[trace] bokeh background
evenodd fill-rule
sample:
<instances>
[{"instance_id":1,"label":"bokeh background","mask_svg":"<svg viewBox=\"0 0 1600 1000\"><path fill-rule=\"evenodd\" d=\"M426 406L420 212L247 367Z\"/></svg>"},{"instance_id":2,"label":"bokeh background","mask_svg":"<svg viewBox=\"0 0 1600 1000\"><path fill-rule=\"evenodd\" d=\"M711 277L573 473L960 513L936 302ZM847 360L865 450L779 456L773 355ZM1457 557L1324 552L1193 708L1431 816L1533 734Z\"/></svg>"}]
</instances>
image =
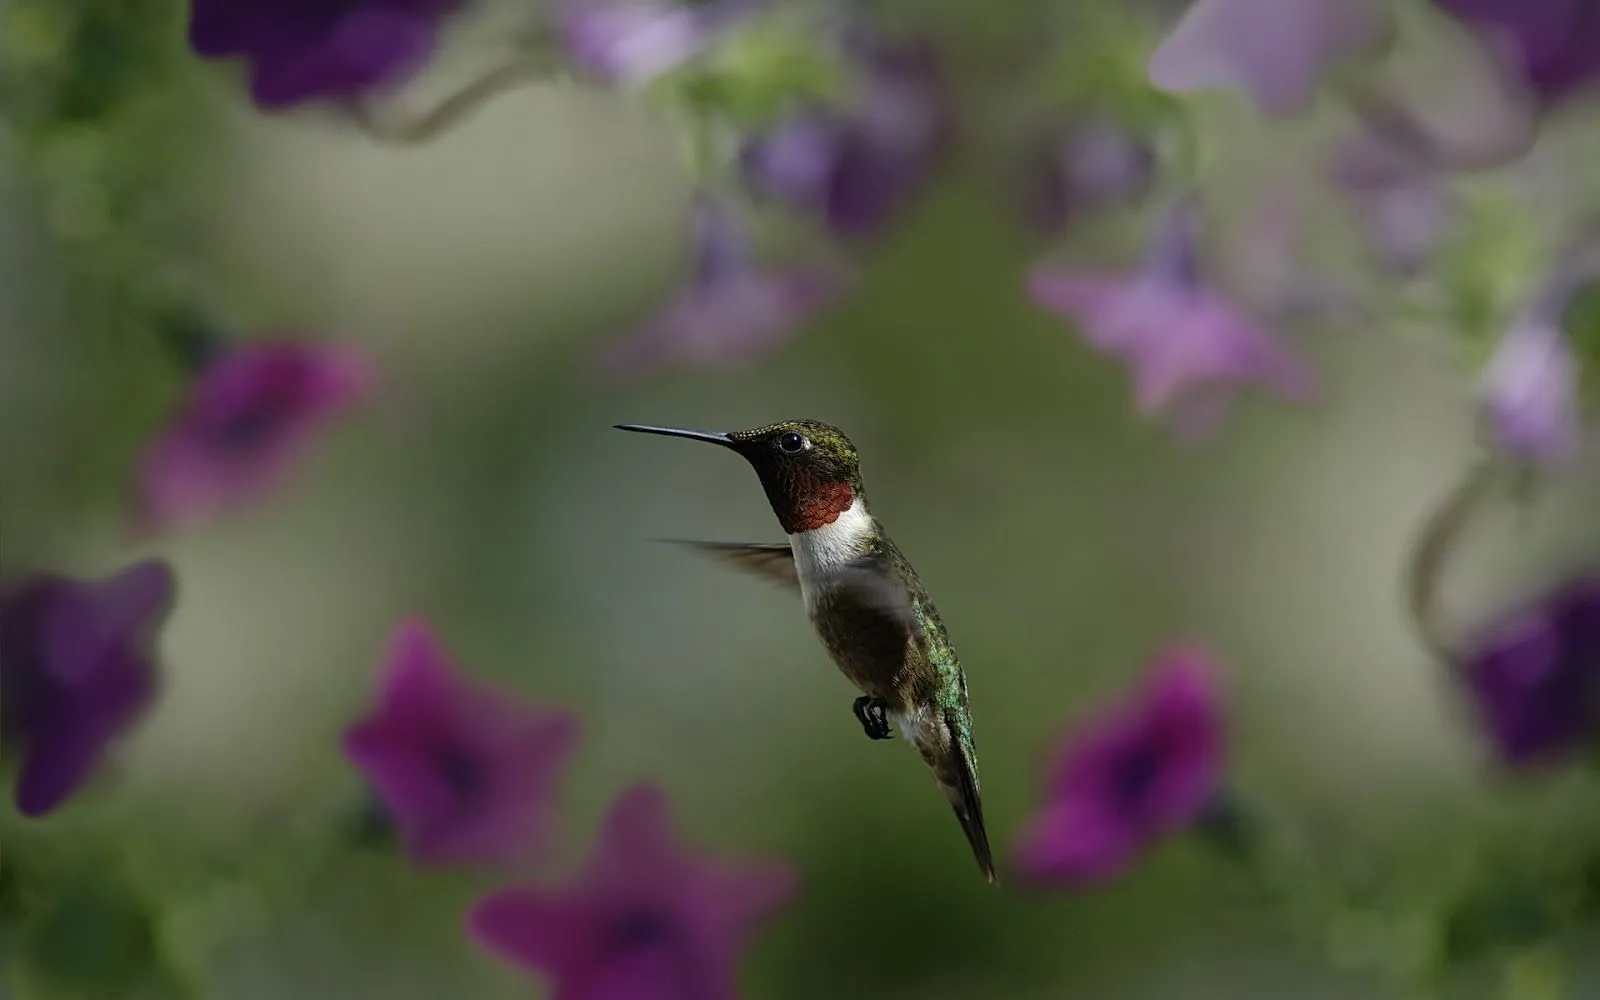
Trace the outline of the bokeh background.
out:
<instances>
[{"instance_id":1,"label":"bokeh background","mask_svg":"<svg viewBox=\"0 0 1600 1000\"><path fill-rule=\"evenodd\" d=\"M386 631L404 615L426 615L465 667L582 713L587 735L564 784L564 856L576 860L609 797L643 777L669 790L686 836L708 848L792 858L805 890L756 940L744 968L747 996L767 998L1362 998L1386 994L1358 960L1483 843L1561 837L1594 817L1588 779L1559 775L1516 784L1495 772L1457 690L1407 630L1398 582L1411 533L1474 453L1473 372L1452 352L1451 331L1389 330L1380 314L1293 330L1327 387L1311 408L1247 399L1217 439L1191 446L1132 411L1125 373L1023 297L1020 278L1037 253L1008 202L1003 146L982 141L1015 96L1004 57L1046 6L945 2L918 10L954 61L969 137L904 217L859 257L854 293L767 360L729 373L669 370L620 385L591 377L591 349L644 316L683 276L692 181L662 120L617 94L556 82L506 94L427 147L385 148L317 113L265 116L249 106L229 68L201 64L185 51L180 2L127 2L120 65L51 43L52 0L7 0L4 49L50 59L91 93L118 93L116 114L7 135L0 182L0 566L97 575L152 552L174 561L182 595L163 641L168 690L92 797L38 825L0 817L0 836L62 846L63 870L124 863L171 893L168 939L205 941L203 995L227 999L521 997L541 988L474 949L460 932L461 911L485 880L417 871L380 852L348 858L307 885L269 866L209 889L185 862L299 823L358 783L336 748L340 730L367 706ZM868 743L847 710L854 693L827 660L791 595L650 538L779 539L752 472L725 452L611 431L618 420L733 429L810 415L842 425L859 446L873 505L934 593L970 675L991 837L1004 846L1039 795L1042 754L1062 725L1127 684L1164 640L1187 635L1212 644L1225 665L1234 779L1273 814L1387 874L1375 910L1309 939L1222 859L1179 839L1114 886L1073 896L983 885L945 804L903 742ZM121 521L134 449L176 399L182 372L139 312L138 286L167 253L245 330L310 331L363 344L385 372L384 402L334 432L289 489L224 521L154 543L129 542ZM1222 93L1192 106L1226 152L1206 179L1240 246L1262 191L1280 191L1304 210L1307 253L1333 262L1360 254L1351 219L1318 174L1331 137L1350 122L1335 103L1303 121L1268 123ZM1451 605L1466 621L1593 543L1594 483L1581 475L1506 516L1452 573ZM1470 91L1473 68L1460 34L1435 17L1418 36L1415 77L1442 94ZM508 4L461 27L423 91L467 71ZM1071 242L1071 256L1116 265L1132 259L1137 226ZM1577 112L1540 147L1579 143L1594 119ZM81 923L67 947L85 961L111 947Z\"/></svg>"}]
</instances>

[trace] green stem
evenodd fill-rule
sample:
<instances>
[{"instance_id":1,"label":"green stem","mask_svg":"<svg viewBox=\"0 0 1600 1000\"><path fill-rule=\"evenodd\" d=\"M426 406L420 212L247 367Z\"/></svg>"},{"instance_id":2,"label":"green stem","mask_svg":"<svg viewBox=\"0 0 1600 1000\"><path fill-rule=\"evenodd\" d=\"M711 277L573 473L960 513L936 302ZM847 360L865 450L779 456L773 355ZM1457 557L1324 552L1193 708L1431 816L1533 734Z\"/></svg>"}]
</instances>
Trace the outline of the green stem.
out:
<instances>
[{"instance_id":1,"label":"green stem","mask_svg":"<svg viewBox=\"0 0 1600 1000\"><path fill-rule=\"evenodd\" d=\"M354 120L369 137L380 142L397 145L414 145L429 141L452 127L493 98L522 86L546 78L549 68L545 60L521 54L492 68L427 110L420 113L387 119L368 105L359 102L350 108Z\"/></svg>"},{"instance_id":2,"label":"green stem","mask_svg":"<svg viewBox=\"0 0 1600 1000\"><path fill-rule=\"evenodd\" d=\"M1470 172L1497 168L1520 158L1531 149L1538 135L1536 116L1530 114L1519 129L1495 137L1496 141L1476 146L1447 148L1410 107L1395 96L1391 90L1365 77L1348 76L1338 81L1338 89L1350 111L1369 130L1395 147L1416 157L1420 163L1436 169L1457 172Z\"/></svg>"},{"instance_id":3,"label":"green stem","mask_svg":"<svg viewBox=\"0 0 1600 1000\"><path fill-rule=\"evenodd\" d=\"M1408 609L1412 623L1423 643L1440 659L1447 662L1456 659L1456 649L1444 626L1440 605L1442 577L1452 555L1459 549L1463 537L1496 480L1499 469L1492 459L1482 458L1472 465L1462 478L1433 511L1417 537L1408 562L1405 583Z\"/></svg>"}]
</instances>

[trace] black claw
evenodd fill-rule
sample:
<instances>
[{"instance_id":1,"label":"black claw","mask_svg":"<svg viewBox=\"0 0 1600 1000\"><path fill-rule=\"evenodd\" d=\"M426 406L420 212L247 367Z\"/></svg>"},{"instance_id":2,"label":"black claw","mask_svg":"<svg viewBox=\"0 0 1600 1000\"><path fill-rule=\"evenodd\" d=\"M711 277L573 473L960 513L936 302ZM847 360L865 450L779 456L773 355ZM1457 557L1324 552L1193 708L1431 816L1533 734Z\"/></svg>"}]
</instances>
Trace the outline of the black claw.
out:
<instances>
[{"instance_id":1,"label":"black claw","mask_svg":"<svg viewBox=\"0 0 1600 1000\"><path fill-rule=\"evenodd\" d=\"M853 712L862 725L867 737L874 740L885 740L893 738L891 725L888 716L888 704L884 699L861 695L853 704Z\"/></svg>"}]
</instances>

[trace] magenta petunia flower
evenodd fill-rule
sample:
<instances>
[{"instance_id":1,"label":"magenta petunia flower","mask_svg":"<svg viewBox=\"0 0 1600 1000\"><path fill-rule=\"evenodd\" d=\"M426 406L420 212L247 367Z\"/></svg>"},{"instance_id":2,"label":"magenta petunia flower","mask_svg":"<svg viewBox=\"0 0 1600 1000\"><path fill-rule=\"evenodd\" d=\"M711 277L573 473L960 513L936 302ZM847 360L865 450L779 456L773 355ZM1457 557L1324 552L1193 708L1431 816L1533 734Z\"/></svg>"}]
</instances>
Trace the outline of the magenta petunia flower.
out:
<instances>
[{"instance_id":1,"label":"magenta petunia flower","mask_svg":"<svg viewBox=\"0 0 1600 1000\"><path fill-rule=\"evenodd\" d=\"M1218 292L1201 281L1195 259L1195 208L1183 201L1164 215L1140 270L1122 274L1072 271L1049 265L1035 266L1028 280L1028 292L1037 303L1073 318L1092 347L1122 359L1132 371L1136 406L1147 415L1175 412L1181 432L1200 436L1212 430L1225 415L1232 392L1245 384L1260 384L1293 401L1307 401L1316 394L1314 374L1270 332L1246 316Z\"/></svg>"},{"instance_id":2,"label":"magenta petunia flower","mask_svg":"<svg viewBox=\"0 0 1600 1000\"><path fill-rule=\"evenodd\" d=\"M225 507L244 503L279 486L323 429L367 396L375 378L365 358L352 349L291 340L246 343L217 355L203 366L189 389L187 399L168 425L149 442L141 457L136 482L135 519L145 530L159 530L202 519Z\"/></svg>"},{"instance_id":3,"label":"magenta petunia flower","mask_svg":"<svg viewBox=\"0 0 1600 1000\"><path fill-rule=\"evenodd\" d=\"M1560 464L1576 456L1581 442L1579 407L1578 363L1557 316L1548 315L1552 310L1536 304L1523 312L1498 344L1482 375L1481 405L1497 444L1506 452L1532 464L1547 465Z\"/></svg>"},{"instance_id":4,"label":"magenta petunia flower","mask_svg":"<svg viewBox=\"0 0 1600 1000\"><path fill-rule=\"evenodd\" d=\"M1600 80L1600 6L1590 0L1434 0L1435 6L1476 30L1541 106L1549 106Z\"/></svg>"},{"instance_id":5,"label":"magenta petunia flower","mask_svg":"<svg viewBox=\"0 0 1600 1000\"><path fill-rule=\"evenodd\" d=\"M1563 583L1491 624L1462 659L1460 668L1490 739L1502 760L1513 765L1525 765L1561 756L1600 732L1600 582L1592 577L1580 577Z\"/></svg>"},{"instance_id":6,"label":"magenta petunia flower","mask_svg":"<svg viewBox=\"0 0 1600 1000\"><path fill-rule=\"evenodd\" d=\"M556 1000L736 1000L735 966L751 928L794 895L797 879L789 865L768 861L736 863L690 855L673 837L667 799L657 787L645 783L619 794L603 819L592 855L576 882L559 889L512 888L496 891L479 900L468 914L468 932L481 946L514 963L541 972L552 981Z\"/></svg>"},{"instance_id":7,"label":"magenta petunia flower","mask_svg":"<svg viewBox=\"0 0 1600 1000\"><path fill-rule=\"evenodd\" d=\"M14 794L18 810L35 818L56 809L91 775L111 742L125 732L147 708L157 689L154 641L171 608L175 585L172 569L163 561L146 559L103 581L84 582L48 575L34 577L0 592L0 738L22 756Z\"/></svg>"},{"instance_id":8,"label":"magenta petunia flower","mask_svg":"<svg viewBox=\"0 0 1600 1000\"><path fill-rule=\"evenodd\" d=\"M353 725L344 736L344 752L369 778L399 831L404 852L418 864L519 864L541 853L552 821L553 799L561 769L581 737L576 716L534 705L503 689L472 681L460 675L425 622L410 619L394 629L386 659L383 687L373 713Z\"/></svg>"},{"instance_id":9,"label":"magenta petunia flower","mask_svg":"<svg viewBox=\"0 0 1600 1000\"><path fill-rule=\"evenodd\" d=\"M953 112L940 64L933 48L921 42L884 40L857 31L848 33L843 45L846 63L857 78L856 98L846 107L804 108L773 128L749 138L742 152L742 171L755 193L818 217L834 232L853 237L877 232L895 218L921 188L952 135Z\"/></svg>"},{"instance_id":10,"label":"magenta petunia flower","mask_svg":"<svg viewBox=\"0 0 1600 1000\"><path fill-rule=\"evenodd\" d=\"M1052 754L1044 802L1021 831L1015 847L1018 869L1033 883L1075 886L1099 882L1121 873L1156 840L1193 823L1219 790L1224 758L1223 724L1216 694L1217 672L1209 652L1194 644L1174 644L1159 652L1139 690L1072 729Z\"/></svg>"},{"instance_id":11,"label":"magenta petunia flower","mask_svg":"<svg viewBox=\"0 0 1600 1000\"><path fill-rule=\"evenodd\" d=\"M1282 117L1304 113L1311 107L1319 81L1325 71L1341 61L1376 50L1390 35L1390 18L1381 0L1195 0L1170 34L1153 53L1148 64L1149 79L1156 87L1173 93L1224 87L1242 88L1263 114Z\"/></svg>"},{"instance_id":12,"label":"magenta petunia flower","mask_svg":"<svg viewBox=\"0 0 1600 1000\"><path fill-rule=\"evenodd\" d=\"M205 58L243 58L249 62L253 102L265 110L275 110L316 99L347 100L406 81L428 62L444 19L462 6L465 0L192 0L189 23L190 45Z\"/></svg>"},{"instance_id":13,"label":"magenta petunia flower","mask_svg":"<svg viewBox=\"0 0 1600 1000\"><path fill-rule=\"evenodd\" d=\"M669 363L702 368L726 367L753 361L786 342L806 320L838 296L844 284L842 273L814 263L779 269L768 268L755 259L740 222L728 206L705 198L695 206L694 221L696 262L692 276L683 289L651 319L627 337L603 347L597 359L601 369L613 377L627 378Z\"/></svg>"}]
</instances>

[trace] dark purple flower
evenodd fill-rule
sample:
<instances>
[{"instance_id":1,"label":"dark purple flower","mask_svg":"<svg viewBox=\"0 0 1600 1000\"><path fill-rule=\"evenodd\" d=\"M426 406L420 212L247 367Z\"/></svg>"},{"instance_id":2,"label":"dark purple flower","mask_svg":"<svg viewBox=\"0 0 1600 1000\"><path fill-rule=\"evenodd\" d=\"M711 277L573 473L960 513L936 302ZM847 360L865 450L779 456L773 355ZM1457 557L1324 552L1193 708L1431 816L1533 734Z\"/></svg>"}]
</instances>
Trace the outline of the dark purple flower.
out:
<instances>
[{"instance_id":1,"label":"dark purple flower","mask_svg":"<svg viewBox=\"0 0 1600 1000\"><path fill-rule=\"evenodd\" d=\"M1026 153L1018 183L1025 220L1045 233L1058 232L1079 214L1122 203L1142 195L1150 186L1157 162L1152 144L1143 136L1111 120L1089 115L1072 121L1043 135Z\"/></svg>"},{"instance_id":2,"label":"dark purple flower","mask_svg":"<svg viewBox=\"0 0 1600 1000\"><path fill-rule=\"evenodd\" d=\"M1566 583L1489 626L1460 665L1487 731L1501 757L1512 765L1525 765L1561 755L1595 733L1600 717L1600 580L1581 578Z\"/></svg>"},{"instance_id":3,"label":"dark purple flower","mask_svg":"<svg viewBox=\"0 0 1600 1000\"><path fill-rule=\"evenodd\" d=\"M324 427L368 395L374 378L366 359L351 349L290 340L247 343L217 356L199 372L180 411L147 445L140 460L136 485L136 520L144 530L159 530L206 517L222 507L243 503L278 486Z\"/></svg>"},{"instance_id":4,"label":"dark purple flower","mask_svg":"<svg viewBox=\"0 0 1600 1000\"><path fill-rule=\"evenodd\" d=\"M737 863L690 855L673 836L667 800L659 789L645 783L620 794L604 817L591 858L576 882L559 889L513 888L494 892L479 900L468 915L468 932L480 945L515 963L541 972L553 982L555 1000L736 1000L735 968L750 929L794 895L797 879L788 865L770 861Z\"/></svg>"},{"instance_id":5,"label":"dark purple flower","mask_svg":"<svg viewBox=\"0 0 1600 1000\"><path fill-rule=\"evenodd\" d=\"M560 770L579 740L580 726L575 716L534 705L505 690L472 681L459 674L425 622L410 619L394 629L386 659L383 687L375 712L348 729L343 742L347 756L366 774L398 827L404 851L415 861L426 866L470 863L517 864L535 857L545 847Z\"/></svg>"},{"instance_id":6,"label":"dark purple flower","mask_svg":"<svg viewBox=\"0 0 1600 1000\"><path fill-rule=\"evenodd\" d=\"M1148 416L1176 410L1179 430L1191 436L1205 435L1224 417L1233 391L1247 383L1260 383L1293 400L1304 401L1316 394L1313 373L1269 332L1245 316L1222 295L1202 282L1195 259L1195 206L1182 201L1164 215L1141 268L1131 273L1076 272L1046 265L1035 266L1028 280L1029 295L1039 304L1074 318L1090 346L1122 359L1132 371L1136 406Z\"/></svg>"},{"instance_id":7,"label":"dark purple flower","mask_svg":"<svg viewBox=\"0 0 1600 1000\"><path fill-rule=\"evenodd\" d=\"M1173 644L1157 655L1141 687L1125 700L1104 708L1098 715L1072 728L1052 755L1045 801L1020 833L1015 850L1019 869L1031 882L1074 886L1103 881L1123 871L1155 841L1194 822L1219 790L1224 754L1223 724L1216 694L1216 670L1209 652L1194 644Z\"/></svg>"},{"instance_id":8,"label":"dark purple flower","mask_svg":"<svg viewBox=\"0 0 1600 1000\"><path fill-rule=\"evenodd\" d=\"M1508 70L1518 78L1541 106L1551 105L1600 79L1600 5L1591 0L1434 0L1435 6L1479 32L1502 59Z\"/></svg>"},{"instance_id":9,"label":"dark purple flower","mask_svg":"<svg viewBox=\"0 0 1600 1000\"><path fill-rule=\"evenodd\" d=\"M918 191L951 135L950 101L935 54L926 44L887 41L852 34L845 41L845 58L858 77L856 94L850 106L806 108L769 130L749 139L742 152L743 173L751 188L759 194L821 218L832 230L853 237L877 231L891 220Z\"/></svg>"},{"instance_id":10,"label":"dark purple flower","mask_svg":"<svg viewBox=\"0 0 1600 1000\"><path fill-rule=\"evenodd\" d=\"M811 264L773 270L755 260L740 222L725 204L704 199L695 206L695 270L685 287L645 325L625 338L603 348L598 360L603 370L622 379L670 362L695 367L726 367L760 358L787 340L805 320L839 294L844 278L833 269Z\"/></svg>"},{"instance_id":11,"label":"dark purple flower","mask_svg":"<svg viewBox=\"0 0 1600 1000\"><path fill-rule=\"evenodd\" d=\"M205 58L242 57L251 63L251 94L258 107L273 110L315 99L350 100L368 92L405 82L428 61L444 18L463 5L464 0L192 0L189 24L190 45Z\"/></svg>"},{"instance_id":12,"label":"dark purple flower","mask_svg":"<svg viewBox=\"0 0 1600 1000\"><path fill-rule=\"evenodd\" d=\"M1342 61L1374 50L1389 36L1390 19L1381 0L1196 0L1152 55L1147 66L1151 83L1166 91L1183 92L1230 86L1245 90L1261 113L1272 116L1298 115L1310 109L1323 72Z\"/></svg>"},{"instance_id":13,"label":"dark purple flower","mask_svg":"<svg viewBox=\"0 0 1600 1000\"><path fill-rule=\"evenodd\" d=\"M740 17L758 5L752 0L714 0L697 4L673 0L568 0L558 17L558 32L568 58L579 68L604 83L629 86L641 85L699 56Z\"/></svg>"},{"instance_id":14,"label":"dark purple flower","mask_svg":"<svg viewBox=\"0 0 1600 1000\"><path fill-rule=\"evenodd\" d=\"M150 703L156 688L154 649L156 634L170 610L175 585L172 570L163 560L148 560L133 565L104 581L82 582L50 575L34 577L0 593L0 732L7 747L16 747L23 758L15 790L16 807L27 816L40 816L55 809L89 777L110 744L134 722Z\"/></svg>"}]
</instances>

